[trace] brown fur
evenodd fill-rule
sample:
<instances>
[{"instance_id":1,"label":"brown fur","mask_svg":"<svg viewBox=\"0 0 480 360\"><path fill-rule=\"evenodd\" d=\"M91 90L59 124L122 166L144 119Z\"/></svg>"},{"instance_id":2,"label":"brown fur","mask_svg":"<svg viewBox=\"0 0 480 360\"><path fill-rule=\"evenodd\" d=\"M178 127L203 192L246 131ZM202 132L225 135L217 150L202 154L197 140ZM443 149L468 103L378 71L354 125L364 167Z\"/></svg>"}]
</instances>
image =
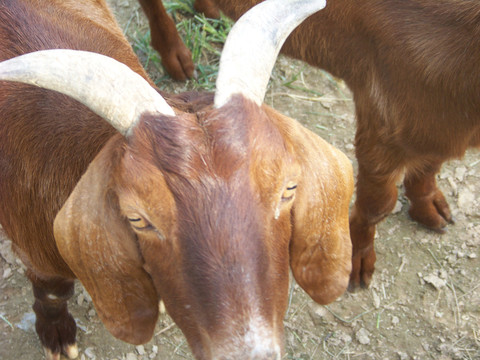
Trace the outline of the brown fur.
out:
<instances>
[{"instance_id":1,"label":"brown fur","mask_svg":"<svg viewBox=\"0 0 480 360\"><path fill-rule=\"evenodd\" d=\"M282 52L324 69L345 80L354 95L357 116L356 153L359 164L357 187L357 198L350 222L353 247L353 268L350 286L368 285L374 272L375 252L373 248L375 225L391 212L397 199L396 183L404 171L406 194L410 201L410 216L421 224L440 232L453 218L443 195L436 185L435 177L444 161L454 157L461 157L468 147L477 147L480 143L480 101L478 96L480 89L480 7L479 1L435 0L371 0L363 1L341 0L328 0L326 8L312 16L297 28L285 43ZM238 1L214 0L220 10L236 20L259 0Z\"/></svg>"},{"instance_id":2,"label":"brown fur","mask_svg":"<svg viewBox=\"0 0 480 360\"><path fill-rule=\"evenodd\" d=\"M145 114L131 135L125 138L90 110L64 95L16 83L0 82L0 222L27 266L35 297L36 329L49 359L58 359L60 352L72 356L76 327L65 302L73 295L73 281L77 277L91 295L98 314L107 328L120 339L136 344L148 341L152 335L158 313L158 302L162 297L168 311L184 333L197 358L248 358L255 349L253 338L262 343L261 358L278 357L282 344L282 320L286 309L289 264L299 284L319 303L330 302L345 290L350 272L351 247L349 242L348 207L353 188L352 169L345 156L291 119L284 117L266 106L260 107L240 96L235 97L221 109L212 109L212 95L193 93L176 95L162 94L178 113L174 118ZM87 50L105 54L123 62L149 80L103 1L8 0L0 5L0 60L41 49L66 48ZM291 183L299 186L296 191L287 189Z\"/></svg>"}]
</instances>

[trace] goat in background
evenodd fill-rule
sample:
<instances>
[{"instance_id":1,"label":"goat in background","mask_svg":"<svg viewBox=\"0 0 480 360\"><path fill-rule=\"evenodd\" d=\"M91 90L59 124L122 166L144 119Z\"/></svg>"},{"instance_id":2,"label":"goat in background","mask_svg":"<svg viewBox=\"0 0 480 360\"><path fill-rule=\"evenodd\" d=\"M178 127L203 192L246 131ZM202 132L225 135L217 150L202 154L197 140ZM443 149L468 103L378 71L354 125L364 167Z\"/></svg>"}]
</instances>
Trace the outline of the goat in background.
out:
<instances>
[{"instance_id":1,"label":"goat in background","mask_svg":"<svg viewBox=\"0 0 480 360\"><path fill-rule=\"evenodd\" d=\"M326 8L312 16L299 26L286 41L281 52L321 68L344 80L353 93L357 120L357 129L355 141L358 170L356 189L356 201L350 217L350 226L353 248L353 268L350 281L351 288L370 285L376 259L374 240L376 224L383 220L393 209L397 199L397 182L404 176L405 191L410 203L409 213L412 219L437 232L444 232L447 225L453 222L451 212L443 194L436 184L436 175L445 161L463 156L467 148L480 146L480 3L475 0L369 0L363 1L341 0L328 0ZM209 9L206 13L215 15L218 10L213 4L234 20L260 1L196 0L196 9ZM151 13L147 13L150 23L157 23ZM156 8L163 7L161 1L155 0Z\"/></svg>"}]
</instances>

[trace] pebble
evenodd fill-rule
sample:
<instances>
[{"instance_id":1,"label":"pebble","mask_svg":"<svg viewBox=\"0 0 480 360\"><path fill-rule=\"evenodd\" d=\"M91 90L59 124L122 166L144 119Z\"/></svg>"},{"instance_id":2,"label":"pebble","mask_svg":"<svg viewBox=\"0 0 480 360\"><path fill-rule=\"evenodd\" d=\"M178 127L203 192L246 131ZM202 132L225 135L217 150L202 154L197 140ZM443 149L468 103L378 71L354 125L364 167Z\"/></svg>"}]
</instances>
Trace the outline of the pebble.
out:
<instances>
[{"instance_id":1,"label":"pebble","mask_svg":"<svg viewBox=\"0 0 480 360\"><path fill-rule=\"evenodd\" d=\"M77 304L80 306L82 306L83 303L85 298L83 294L80 294L77 299Z\"/></svg>"},{"instance_id":2,"label":"pebble","mask_svg":"<svg viewBox=\"0 0 480 360\"><path fill-rule=\"evenodd\" d=\"M446 280L442 279L438 276L437 275L433 273L423 277L423 280L428 283L435 287L438 290L445 286L446 286Z\"/></svg>"},{"instance_id":3,"label":"pebble","mask_svg":"<svg viewBox=\"0 0 480 360\"><path fill-rule=\"evenodd\" d=\"M320 326L324 325L330 321L329 317L330 314L326 308L320 305L314 304L309 312L309 314L313 322L316 326Z\"/></svg>"},{"instance_id":4,"label":"pebble","mask_svg":"<svg viewBox=\"0 0 480 360\"><path fill-rule=\"evenodd\" d=\"M370 334L365 328L361 328L356 334L356 338L359 343L363 345L366 345L370 343L370 339L369 336Z\"/></svg>"},{"instance_id":5,"label":"pebble","mask_svg":"<svg viewBox=\"0 0 480 360\"><path fill-rule=\"evenodd\" d=\"M11 248L11 241L6 239L2 239L0 242L0 255L8 264L12 265L16 263L16 259Z\"/></svg>"},{"instance_id":6,"label":"pebble","mask_svg":"<svg viewBox=\"0 0 480 360\"><path fill-rule=\"evenodd\" d=\"M126 360L138 360L136 355L133 353L128 353L126 356Z\"/></svg>"},{"instance_id":7,"label":"pebble","mask_svg":"<svg viewBox=\"0 0 480 360\"><path fill-rule=\"evenodd\" d=\"M87 347L84 352L86 356L90 359L94 359L96 357L95 355L92 347Z\"/></svg>"},{"instance_id":8,"label":"pebble","mask_svg":"<svg viewBox=\"0 0 480 360\"><path fill-rule=\"evenodd\" d=\"M400 201L397 200L396 204L392 212L392 214L396 214L400 212L401 212L403 205Z\"/></svg>"},{"instance_id":9,"label":"pebble","mask_svg":"<svg viewBox=\"0 0 480 360\"><path fill-rule=\"evenodd\" d=\"M475 200L475 196L472 192L472 191L467 188L463 188L459 191L458 198L458 204L459 208L460 208L468 214L470 214L473 209L472 208L474 204Z\"/></svg>"},{"instance_id":10,"label":"pebble","mask_svg":"<svg viewBox=\"0 0 480 360\"><path fill-rule=\"evenodd\" d=\"M3 278L6 279L11 276L12 272L11 268L9 267L5 268L5 269L3 273Z\"/></svg>"},{"instance_id":11,"label":"pebble","mask_svg":"<svg viewBox=\"0 0 480 360\"><path fill-rule=\"evenodd\" d=\"M138 345L140 346L136 346L136 349L139 355L144 355L146 354L145 349L143 345Z\"/></svg>"},{"instance_id":12,"label":"pebble","mask_svg":"<svg viewBox=\"0 0 480 360\"><path fill-rule=\"evenodd\" d=\"M466 167L462 166L455 168L455 176L457 180L462 181L463 181L467 170Z\"/></svg>"}]
</instances>

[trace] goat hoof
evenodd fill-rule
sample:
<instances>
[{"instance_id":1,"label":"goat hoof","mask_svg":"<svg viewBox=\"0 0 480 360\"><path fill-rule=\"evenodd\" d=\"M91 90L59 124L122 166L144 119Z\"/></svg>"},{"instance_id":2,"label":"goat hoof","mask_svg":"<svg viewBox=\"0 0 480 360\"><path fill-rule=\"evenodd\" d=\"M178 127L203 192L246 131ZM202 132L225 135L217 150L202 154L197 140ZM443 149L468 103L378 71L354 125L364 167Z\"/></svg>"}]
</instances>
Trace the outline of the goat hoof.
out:
<instances>
[{"instance_id":1,"label":"goat hoof","mask_svg":"<svg viewBox=\"0 0 480 360\"><path fill-rule=\"evenodd\" d=\"M367 254L354 256L352 259L352 270L348 287L348 292L355 292L359 288L365 289L369 287L373 276L374 270L374 265L376 258L375 254L372 247ZM368 253L371 256L367 256Z\"/></svg>"},{"instance_id":2,"label":"goat hoof","mask_svg":"<svg viewBox=\"0 0 480 360\"><path fill-rule=\"evenodd\" d=\"M77 344L72 344L74 345L68 345L64 347L64 352L69 359L76 359L78 356L78 349Z\"/></svg>"},{"instance_id":3,"label":"goat hoof","mask_svg":"<svg viewBox=\"0 0 480 360\"><path fill-rule=\"evenodd\" d=\"M76 342L75 344L69 345L63 347L63 354L67 356L69 360L70 359L75 359L77 358L79 353L78 348ZM61 358L61 353L59 352L54 352L50 349L44 347L45 357L46 360L60 360Z\"/></svg>"},{"instance_id":4,"label":"goat hoof","mask_svg":"<svg viewBox=\"0 0 480 360\"><path fill-rule=\"evenodd\" d=\"M443 194L438 189L429 196L417 197L410 197L410 203L409 214L412 219L430 229L442 234L446 232L445 228L449 224L455 223L453 217L450 211L449 206Z\"/></svg>"},{"instance_id":5,"label":"goat hoof","mask_svg":"<svg viewBox=\"0 0 480 360\"><path fill-rule=\"evenodd\" d=\"M46 348L44 348L45 355L45 359L48 360L60 360L60 354L59 352L57 353L52 352L50 349Z\"/></svg>"},{"instance_id":6,"label":"goat hoof","mask_svg":"<svg viewBox=\"0 0 480 360\"><path fill-rule=\"evenodd\" d=\"M350 279L350 281L348 287L348 291L352 293L354 293L359 289L368 289L370 285L372 276L371 275L368 279L354 280Z\"/></svg>"},{"instance_id":7,"label":"goat hoof","mask_svg":"<svg viewBox=\"0 0 480 360\"><path fill-rule=\"evenodd\" d=\"M174 80L180 81L184 81L188 79L193 77L195 73L195 69L190 53L180 53L175 56L170 56L167 58L162 57L162 63L166 70Z\"/></svg>"}]
</instances>

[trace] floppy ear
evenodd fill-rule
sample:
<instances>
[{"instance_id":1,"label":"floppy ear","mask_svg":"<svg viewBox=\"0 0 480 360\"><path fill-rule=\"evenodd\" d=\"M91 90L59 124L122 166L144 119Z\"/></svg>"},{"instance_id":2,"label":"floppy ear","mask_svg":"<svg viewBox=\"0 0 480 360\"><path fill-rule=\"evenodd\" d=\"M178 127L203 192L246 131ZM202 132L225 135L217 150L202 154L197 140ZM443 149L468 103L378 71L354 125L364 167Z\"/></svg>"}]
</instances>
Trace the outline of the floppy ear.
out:
<instances>
[{"instance_id":1,"label":"floppy ear","mask_svg":"<svg viewBox=\"0 0 480 360\"><path fill-rule=\"evenodd\" d=\"M117 197L110 184L114 167L120 159L117 149L120 142L119 138L113 137L95 158L56 217L54 225L55 240L61 255L91 296L96 309L103 323L114 336L124 341L135 344L145 343L151 338L158 315L158 298L151 278L143 268L143 261L137 245L135 235L120 213Z\"/></svg>"},{"instance_id":2,"label":"floppy ear","mask_svg":"<svg viewBox=\"0 0 480 360\"><path fill-rule=\"evenodd\" d=\"M305 128L298 126L291 138L301 167L302 177L298 184L292 211L293 223L292 236L290 246L290 263L293 274L298 284L318 303L325 304L334 300L344 292L347 287L351 270L351 245L348 216L349 210L349 204L353 191L353 175L351 163L344 154Z\"/></svg>"}]
</instances>

